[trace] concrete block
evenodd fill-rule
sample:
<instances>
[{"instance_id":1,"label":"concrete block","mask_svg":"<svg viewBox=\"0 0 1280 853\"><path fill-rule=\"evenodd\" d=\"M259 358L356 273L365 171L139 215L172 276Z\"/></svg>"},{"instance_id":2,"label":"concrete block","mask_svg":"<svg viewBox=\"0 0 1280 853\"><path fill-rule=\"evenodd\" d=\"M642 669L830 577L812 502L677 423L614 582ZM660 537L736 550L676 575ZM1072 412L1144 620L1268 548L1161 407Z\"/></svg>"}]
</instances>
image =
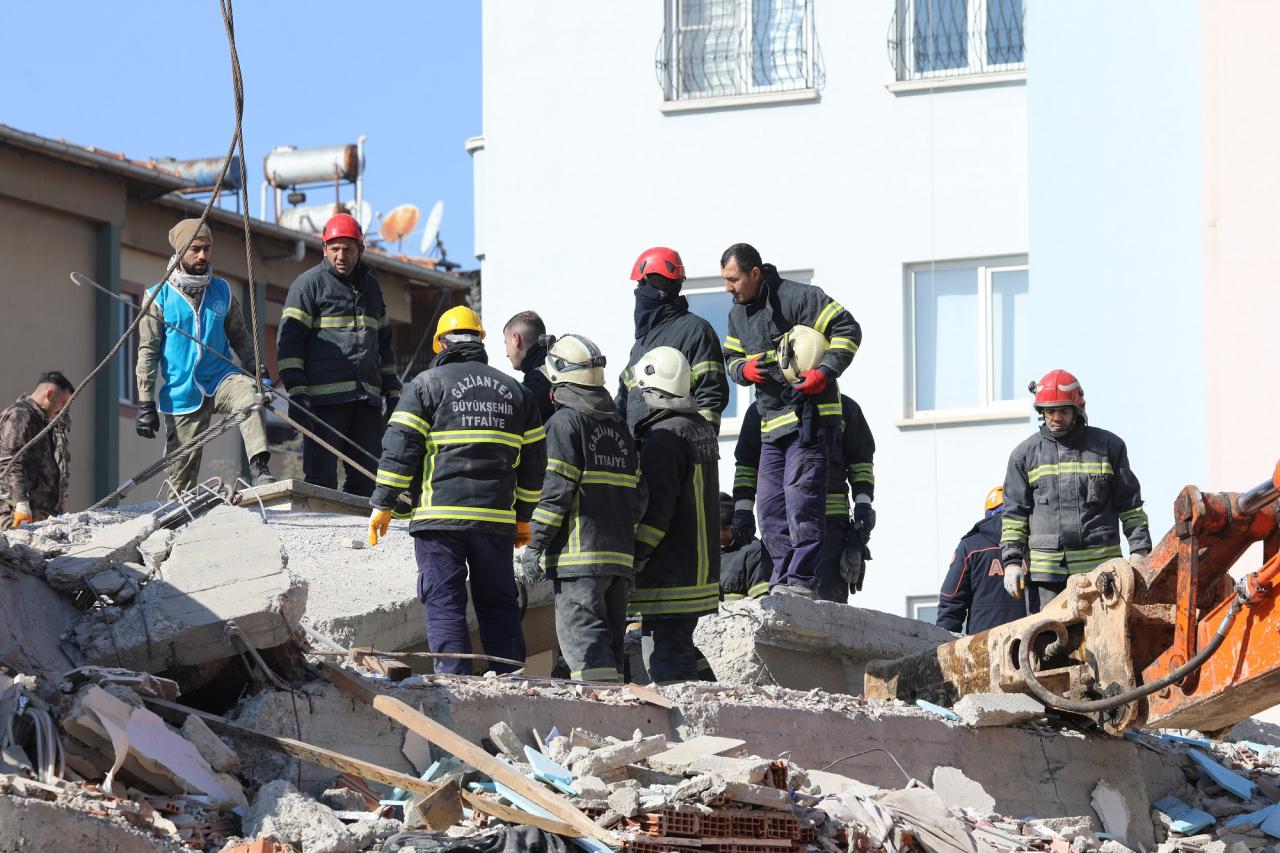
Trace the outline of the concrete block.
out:
<instances>
[{"instance_id":1,"label":"concrete block","mask_svg":"<svg viewBox=\"0 0 1280 853\"><path fill-rule=\"evenodd\" d=\"M247 838L272 840L292 845L309 853L354 853L361 848L361 838L345 826L329 808L301 794L287 780L276 780L262 787L243 821L243 835Z\"/></svg>"},{"instance_id":2,"label":"concrete block","mask_svg":"<svg viewBox=\"0 0 1280 853\"><path fill-rule=\"evenodd\" d=\"M633 788L619 788L611 793L607 799L609 808L625 817L634 817L640 812L640 797L638 791Z\"/></svg>"},{"instance_id":3,"label":"concrete block","mask_svg":"<svg viewBox=\"0 0 1280 853\"><path fill-rule=\"evenodd\" d=\"M1150 832L1149 810L1145 808L1138 810L1134 809L1121 790L1104 779L1095 786L1091 798L1091 804L1101 823L1104 831L1128 843L1134 823L1138 821L1146 823Z\"/></svg>"},{"instance_id":4,"label":"concrete block","mask_svg":"<svg viewBox=\"0 0 1280 853\"><path fill-rule=\"evenodd\" d=\"M79 590L84 578L107 569L114 563L137 562L140 558L137 546L155 530L156 518L151 514L144 514L119 524L108 525L98 529L87 544L74 547L69 553L56 557L48 563L45 576L48 584L59 591L72 592Z\"/></svg>"},{"instance_id":5,"label":"concrete block","mask_svg":"<svg viewBox=\"0 0 1280 853\"><path fill-rule=\"evenodd\" d=\"M153 532L139 544L138 548L143 563L148 570L154 570L167 559L171 552L174 543L178 535L177 531L166 528L162 528Z\"/></svg>"},{"instance_id":6,"label":"concrete block","mask_svg":"<svg viewBox=\"0 0 1280 853\"><path fill-rule=\"evenodd\" d=\"M191 742L215 770L225 772L239 765L240 759L236 752L224 741L209 729L200 717L193 714L187 716L181 730L184 737Z\"/></svg>"},{"instance_id":7,"label":"concrete block","mask_svg":"<svg viewBox=\"0 0 1280 853\"><path fill-rule=\"evenodd\" d=\"M489 737L498 748L506 755L518 761L525 761L524 744L509 724L504 721L499 721L492 726L489 731Z\"/></svg>"},{"instance_id":8,"label":"concrete block","mask_svg":"<svg viewBox=\"0 0 1280 853\"><path fill-rule=\"evenodd\" d=\"M952 808L965 808L972 809L984 815L989 815L996 811L996 800L986 792L982 785L967 777L961 769L950 767L935 767L932 777L932 789Z\"/></svg>"},{"instance_id":9,"label":"concrete block","mask_svg":"<svg viewBox=\"0 0 1280 853\"><path fill-rule=\"evenodd\" d=\"M573 763L570 768L575 776L590 775L600 775L605 772L642 760L666 749L666 738L663 734L640 739L593 751Z\"/></svg>"},{"instance_id":10,"label":"concrete block","mask_svg":"<svg viewBox=\"0 0 1280 853\"><path fill-rule=\"evenodd\" d=\"M724 604L718 613L700 618L694 642L711 664L720 682L735 684L773 684L800 689L819 687L828 691L861 695L866 666L872 660L901 657L922 652L954 639L950 632L930 624L890 614L836 603L789 596L770 596L762 599Z\"/></svg>"},{"instance_id":11,"label":"concrete block","mask_svg":"<svg viewBox=\"0 0 1280 853\"><path fill-rule=\"evenodd\" d=\"M41 578L18 570L6 564L0 564L0 661L54 685L72 665L60 647L60 635L71 628L80 614L68 599L51 589Z\"/></svg>"},{"instance_id":12,"label":"concrete block","mask_svg":"<svg viewBox=\"0 0 1280 853\"><path fill-rule=\"evenodd\" d=\"M0 796L0 850L109 851L116 853L153 853L160 848L149 832L114 822L56 803L16 796Z\"/></svg>"},{"instance_id":13,"label":"concrete block","mask_svg":"<svg viewBox=\"0 0 1280 853\"><path fill-rule=\"evenodd\" d=\"M1014 725L1044 716L1044 706L1032 697L1018 693L983 693L965 695L952 708L963 722L971 726L1003 726Z\"/></svg>"},{"instance_id":14,"label":"concrete block","mask_svg":"<svg viewBox=\"0 0 1280 853\"><path fill-rule=\"evenodd\" d=\"M746 742L740 739L708 736L699 736L688 741L682 742L669 749L650 757L646 763L655 770L673 773L681 773L695 759L702 756L714 756L742 748Z\"/></svg>"},{"instance_id":15,"label":"concrete block","mask_svg":"<svg viewBox=\"0 0 1280 853\"><path fill-rule=\"evenodd\" d=\"M158 673L176 665L192 666L237 655L240 646L226 639L226 624L233 620L255 648L272 648L287 641L306 607L306 585L286 572L284 555L274 530L254 511L221 505L190 524L181 534L164 566L163 578L152 581L112 624L97 613L88 613L76 624L74 638L87 664L115 666Z\"/></svg>"},{"instance_id":16,"label":"concrete block","mask_svg":"<svg viewBox=\"0 0 1280 853\"><path fill-rule=\"evenodd\" d=\"M48 561L40 551L22 542L10 541L9 534L2 534L0 538L0 565L6 565L22 572L44 578Z\"/></svg>"}]
</instances>

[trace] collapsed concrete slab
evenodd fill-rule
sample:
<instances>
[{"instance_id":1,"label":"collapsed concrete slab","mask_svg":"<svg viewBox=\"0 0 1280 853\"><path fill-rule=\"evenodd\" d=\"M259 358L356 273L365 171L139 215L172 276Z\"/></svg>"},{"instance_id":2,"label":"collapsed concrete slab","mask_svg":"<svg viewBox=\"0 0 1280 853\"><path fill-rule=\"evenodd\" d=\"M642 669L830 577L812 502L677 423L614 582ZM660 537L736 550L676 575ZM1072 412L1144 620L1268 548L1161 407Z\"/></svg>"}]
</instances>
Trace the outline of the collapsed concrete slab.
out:
<instances>
[{"instance_id":1,"label":"collapsed concrete slab","mask_svg":"<svg viewBox=\"0 0 1280 853\"><path fill-rule=\"evenodd\" d=\"M156 517L149 513L145 513L122 523L106 525L97 529L87 544L75 547L70 551L49 561L45 576L49 585L58 590L66 592L78 591L86 577L97 574L119 563L141 561L138 547L156 528Z\"/></svg>"},{"instance_id":2,"label":"collapsed concrete slab","mask_svg":"<svg viewBox=\"0 0 1280 853\"><path fill-rule=\"evenodd\" d=\"M722 604L718 613L700 618L694 640L721 682L737 684L772 684L799 689L818 687L828 691L861 695L867 662L914 654L955 639L951 633L934 625L886 613L836 603L781 596L769 596L762 599Z\"/></svg>"},{"instance_id":3,"label":"collapsed concrete slab","mask_svg":"<svg viewBox=\"0 0 1280 853\"><path fill-rule=\"evenodd\" d=\"M56 683L61 674L74 667L74 663L61 649L60 636L74 624L80 613L68 600L51 589L38 577L18 570L11 565L0 563L0 662L17 671L40 677L50 684Z\"/></svg>"},{"instance_id":4,"label":"collapsed concrete slab","mask_svg":"<svg viewBox=\"0 0 1280 853\"><path fill-rule=\"evenodd\" d=\"M148 584L131 604L123 608L110 607L86 613L75 625L74 642L85 664L123 667L156 674L177 665L192 666L230 657L240 651L239 641L228 636L227 625L233 621L246 640L256 648L271 648L286 642L303 614L307 596L306 583L287 572L285 556L276 533L255 511L222 505L190 524L179 536L157 579Z\"/></svg>"},{"instance_id":5,"label":"collapsed concrete slab","mask_svg":"<svg viewBox=\"0 0 1280 853\"><path fill-rule=\"evenodd\" d=\"M150 833L52 802L13 795L2 795L0 799L0 850L9 851L29 850L108 851L115 853L156 853L161 850L177 853L191 849L182 844L153 837Z\"/></svg>"}]
</instances>

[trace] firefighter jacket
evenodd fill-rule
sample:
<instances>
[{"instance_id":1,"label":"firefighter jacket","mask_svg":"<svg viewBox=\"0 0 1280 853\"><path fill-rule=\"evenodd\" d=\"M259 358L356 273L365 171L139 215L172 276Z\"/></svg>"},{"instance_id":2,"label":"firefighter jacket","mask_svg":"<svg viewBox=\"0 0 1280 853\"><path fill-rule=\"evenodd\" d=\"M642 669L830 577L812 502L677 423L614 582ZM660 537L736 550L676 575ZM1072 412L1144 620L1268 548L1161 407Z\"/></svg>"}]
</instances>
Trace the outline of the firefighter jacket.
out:
<instances>
[{"instance_id":1,"label":"firefighter jacket","mask_svg":"<svg viewBox=\"0 0 1280 853\"><path fill-rule=\"evenodd\" d=\"M278 334L278 365L280 378L289 393L309 396L314 404L326 405L365 400L381 405L380 397L398 398L400 390L392 347L391 331L380 286L368 267L360 262L348 280L340 276L327 259L298 277L289 288Z\"/></svg>"},{"instance_id":2,"label":"firefighter jacket","mask_svg":"<svg viewBox=\"0 0 1280 853\"><path fill-rule=\"evenodd\" d=\"M768 593L773 567L772 560L760 539L755 538L738 549L721 552L720 598L725 601L760 598Z\"/></svg>"},{"instance_id":3,"label":"firefighter jacket","mask_svg":"<svg viewBox=\"0 0 1280 853\"><path fill-rule=\"evenodd\" d=\"M542 553L548 576L562 578L614 575L628 577L632 576L635 527L638 516L638 459L634 442L612 399L604 389L562 385L556 388L556 410L546 424L547 464L539 501L532 515L530 548Z\"/></svg>"},{"instance_id":4,"label":"firefighter jacket","mask_svg":"<svg viewBox=\"0 0 1280 853\"><path fill-rule=\"evenodd\" d=\"M548 348L540 344L534 344L526 354L519 368L523 375L522 382L533 395L544 423L549 420L554 410L554 406L551 395L552 389L550 381L541 369L544 365Z\"/></svg>"},{"instance_id":5,"label":"firefighter jacket","mask_svg":"<svg viewBox=\"0 0 1280 853\"><path fill-rule=\"evenodd\" d=\"M663 307L653 325L634 341L627 366L621 374L616 401L619 410L624 413L629 428L634 430L637 422L649 412L633 374L634 366L645 354L658 347L669 346L679 350L689 363L691 374L691 393L699 413L718 431L722 412L727 407L729 390L721 348L715 331L709 322L689 311L687 300L681 295Z\"/></svg>"},{"instance_id":6,"label":"firefighter jacket","mask_svg":"<svg viewBox=\"0 0 1280 853\"><path fill-rule=\"evenodd\" d=\"M34 521L62 513L66 508L70 479L69 418L65 414L59 424L23 455L0 484L0 499L5 505L0 514L7 517L18 502L25 501L32 506ZM48 424L44 410L24 394L0 414L0 469L7 465L14 454Z\"/></svg>"},{"instance_id":7,"label":"firefighter jacket","mask_svg":"<svg viewBox=\"0 0 1280 853\"><path fill-rule=\"evenodd\" d=\"M937 625L951 631L975 634L1027 616L1025 603L1005 592L1003 572L1000 566L1001 513L996 513L973 526L960 541L953 555L948 573L940 589Z\"/></svg>"},{"instance_id":8,"label":"firefighter jacket","mask_svg":"<svg viewBox=\"0 0 1280 853\"><path fill-rule=\"evenodd\" d=\"M646 503L644 513L635 531L636 587L632 592L628 612L633 618L692 618L715 611L718 607L720 558L719 534L718 443L716 430L697 413L655 409L638 423L636 436L640 451L641 480Z\"/></svg>"},{"instance_id":9,"label":"firefighter jacket","mask_svg":"<svg viewBox=\"0 0 1280 853\"><path fill-rule=\"evenodd\" d=\"M860 406L847 395L841 395L841 440L835 444L835 453L829 461L826 514L847 519L850 512L849 497L850 489L855 497L864 494L873 499L875 482L873 462L875 442ZM732 495L735 501L744 500L755 502L761 444L759 411L753 406L745 412L735 451L735 471Z\"/></svg>"},{"instance_id":10,"label":"firefighter jacket","mask_svg":"<svg viewBox=\"0 0 1280 853\"><path fill-rule=\"evenodd\" d=\"M399 494L410 488L417 474L421 476L421 497L411 516L410 531L451 530L514 535L516 520L528 521L538 500L546 462L545 432L530 392L515 379L487 365L483 346L477 342L451 345L433 367L411 380L388 424L371 504L374 508L392 508Z\"/></svg>"},{"instance_id":11,"label":"firefighter jacket","mask_svg":"<svg viewBox=\"0 0 1280 853\"><path fill-rule=\"evenodd\" d=\"M1065 582L1067 575L1088 571L1107 560L1121 556L1119 533L1122 526L1132 552L1150 552L1152 545L1147 515L1143 509L1139 482L1130 467L1124 442L1113 433L1080 422L1063 437L1053 437L1045 427L1016 447L1009 460L1004 486L1004 506L1001 539L1004 563L1028 559L1031 580L1039 582Z\"/></svg>"},{"instance_id":12,"label":"firefighter jacket","mask_svg":"<svg viewBox=\"0 0 1280 853\"><path fill-rule=\"evenodd\" d=\"M863 339L860 326L848 311L817 287L780 278L772 264L765 264L765 279L755 300L747 304L734 304L729 313L727 334L723 347L730 377L739 385L752 385L742 374L747 361L758 358L769 380L756 386L756 406L760 411L762 440L773 443L799 431L802 407L808 398L816 402L818 423L823 426L833 426L839 421L841 409L836 379L848 368ZM777 362L777 346L782 335L795 325L808 325L826 336L829 347L820 364L830 381L823 393L804 399L786 383Z\"/></svg>"}]
</instances>

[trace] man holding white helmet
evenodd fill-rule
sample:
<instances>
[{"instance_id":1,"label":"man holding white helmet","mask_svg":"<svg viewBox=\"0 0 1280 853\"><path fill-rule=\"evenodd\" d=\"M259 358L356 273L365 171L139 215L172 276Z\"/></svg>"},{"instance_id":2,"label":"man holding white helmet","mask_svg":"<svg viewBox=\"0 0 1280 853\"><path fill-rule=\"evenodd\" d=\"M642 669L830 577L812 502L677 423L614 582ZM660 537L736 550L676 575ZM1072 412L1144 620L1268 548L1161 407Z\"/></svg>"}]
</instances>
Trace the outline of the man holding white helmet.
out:
<instances>
[{"instance_id":1,"label":"man holding white helmet","mask_svg":"<svg viewBox=\"0 0 1280 853\"><path fill-rule=\"evenodd\" d=\"M554 340L548 351L542 371L550 383L555 410L546 423L547 465L539 501L532 514L530 540L522 559L527 577L536 578L544 571L554 580L556 627L560 647L574 680L622 682L627 605L633 571L634 528L639 512L637 457L634 442L612 398L605 390L605 358L593 341L573 333Z\"/></svg>"},{"instance_id":2,"label":"man holding white helmet","mask_svg":"<svg viewBox=\"0 0 1280 853\"><path fill-rule=\"evenodd\" d=\"M717 430L698 413L690 391L690 366L679 350L662 345L645 354L634 366L634 377L649 410L636 424L636 437L640 450L641 483L647 498L646 510L635 532L636 584L628 609L631 616L641 618L648 672L656 684L698 679L699 659L692 637L699 616L715 612L718 606L720 561Z\"/></svg>"}]
</instances>

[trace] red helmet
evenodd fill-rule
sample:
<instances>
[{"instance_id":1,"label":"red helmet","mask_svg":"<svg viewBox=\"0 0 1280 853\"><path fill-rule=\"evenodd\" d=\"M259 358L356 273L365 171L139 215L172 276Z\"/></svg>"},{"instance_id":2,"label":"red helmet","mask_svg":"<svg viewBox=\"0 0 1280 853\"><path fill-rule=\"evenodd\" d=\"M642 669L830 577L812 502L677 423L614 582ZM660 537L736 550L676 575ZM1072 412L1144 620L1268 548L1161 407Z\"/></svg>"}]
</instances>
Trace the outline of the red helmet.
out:
<instances>
[{"instance_id":1,"label":"red helmet","mask_svg":"<svg viewBox=\"0 0 1280 853\"><path fill-rule=\"evenodd\" d=\"M1046 374L1038 383L1032 382L1028 389L1035 393L1034 406L1036 410L1071 406L1081 413L1085 411L1085 399L1081 385L1075 376L1066 370L1056 369Z\"/></svg>"},{"instance_id":2,"label":"red helmet","mask_svg":"<svg viewBox=\"0 0 1280 853\"><path fill-rule=\"evenodd\" d=\"M644 251L635 262L631 275L632 281L639 281L647 274L657 274L673 281L683 281L685 277L684 265L680 256L675 250L664 247L653 247Z\"/></svg>"},{"instance_id":3,"label":"red helmet","mask_svg":"<svg viewBox=\"0 0 1280 853\"><path fill-rule=\"evenodd\" d=\"M322 242L326 243L336 238L350 238L361 242L363 238L362 230L357 220L348 213L339 213L334 215L327 221L323 231Z\"/></svg>"}]
</instances>

